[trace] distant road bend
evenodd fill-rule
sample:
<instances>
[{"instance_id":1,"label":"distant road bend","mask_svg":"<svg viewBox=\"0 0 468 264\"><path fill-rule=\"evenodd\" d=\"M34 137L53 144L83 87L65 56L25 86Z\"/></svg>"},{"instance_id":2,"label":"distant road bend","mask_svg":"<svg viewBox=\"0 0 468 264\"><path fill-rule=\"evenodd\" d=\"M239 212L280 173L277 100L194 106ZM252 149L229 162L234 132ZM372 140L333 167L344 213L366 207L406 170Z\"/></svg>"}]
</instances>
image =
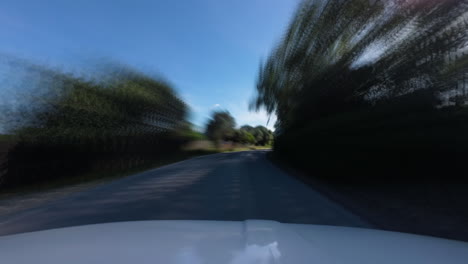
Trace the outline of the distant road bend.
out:
<instances>
[{"instance_id":1,"label":"distant road bend","mask_svg":"<svg viewBox=\"0 0 468 264\"><path fill-rule=\"evenodd\" d=\"M360 227L369 227L368 223L284 172L270 163L266 157L266 151L250 151L246 152L226 153L199 157L127 177L80 191L21 210L0 210L0 235L4 235L39 230L89 224L123 221L148 220L234 220L259 219L274 220L287 223L321 224Z\"/></svg>"}]
</instances>

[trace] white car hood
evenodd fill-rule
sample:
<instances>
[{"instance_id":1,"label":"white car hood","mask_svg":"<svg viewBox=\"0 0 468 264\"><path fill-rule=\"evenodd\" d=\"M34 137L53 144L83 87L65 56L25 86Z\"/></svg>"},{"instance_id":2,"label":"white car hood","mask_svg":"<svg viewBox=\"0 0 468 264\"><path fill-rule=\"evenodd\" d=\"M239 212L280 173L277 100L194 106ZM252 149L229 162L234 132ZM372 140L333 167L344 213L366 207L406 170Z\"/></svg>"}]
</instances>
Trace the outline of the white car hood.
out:
<instances>
[{"instance_id":1,"label":"white car hood","mask_svg":"<svg viewBox=\"0 0 468 264\"><path fill-rule=\"evenodd\" d=\"M307 225L286 224L270 221L251 220L243 222L193 221L159 221L127 222L84 226L51 230L0 237L0 262L6 264L34 263L39 264L111 263L116 264L142 263L181 264L243 264L256 263L267 264L271 263L308 264L354 263L358 264L401 263L421 264L442 263L468 263L468 243L406 234L361 229Z\"/></svg>"}]
</instances>

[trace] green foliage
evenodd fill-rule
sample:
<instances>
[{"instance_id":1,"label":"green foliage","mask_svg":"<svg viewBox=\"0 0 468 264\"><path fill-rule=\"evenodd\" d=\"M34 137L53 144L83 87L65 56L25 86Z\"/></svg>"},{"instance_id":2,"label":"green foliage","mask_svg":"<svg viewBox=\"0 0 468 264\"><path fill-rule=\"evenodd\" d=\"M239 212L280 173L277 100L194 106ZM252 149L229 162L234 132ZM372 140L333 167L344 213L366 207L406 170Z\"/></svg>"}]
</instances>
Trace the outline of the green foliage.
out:
<instances>
[{"instance_id":1,"label":"green foliage","mask_svg":"<svg viewBox=\"0 0 468 264\"><path fill-rule=\"evenodd\" d=\"M271 131L270 131L266 128L262 126L257 126L254 131L253 134L256 140L256 144L258 145L262 145L263 146L271 144L271 143L273 139L273 135Z\"/></svg>"},{"instance_id":2,"label":"green foliage","mask_svg":"<svg viewBox=\"0 0 468 264\"><path fill-rule=\"evenodd\" d=\"M229 112L225 111L217 111L212 113L212 119L208 123L206 129L206 134L208 138L216 142L223 140L227 140L233 136L235 131L234 128L236 124L234 119Z\"/></svg>"},{"instance_id":3,"label":"green foliage","mask_svg":"<svg viewBox=\"0 0 468 264\"><path fill-rule=\"evenodd\" d=\"M235 143L245 144L256 145L262 146L271 145L274 137L272 131L268 130L266 127L262 126L253 127L248 125L244 125L239 129L234 128L236 124L234 118L228 113L230 112L221 111L219 112L214 112L212 118L209 122L206 129L206 134L211 140L216 141L224 140L231 141Z\"/></svg>"},{"instance_id":4,"label":"green foliage","mask_svg":"<svg viewBox=\"0 0 468 264\"><path fill-rule=\"evenodd\" d=\"M274 137L273 133L265 127L263 126L251 127L253 126L251 126L246 125L241 127L240 131L244 131L252 135L253 139L254 139L252 144L258 145L261 146L271 145L273 141Z\"/></svg>"},{"instance_id":5,"label":"green foliage","mask_svg":"<svg viewBox=\"0 0 468 264\"><path fill-rule=\"evenodd\" d=\"M39 137L47 137L51 140L62 138L94 138L104 136L112 136L144 134L156 134L176 130L182 125L187 113L187 108L184 102L179 99L169 85L163 81L146 75L127 68L115 69L118 75L109 75L106 81L94 82L39 66L28 65L21 65L28 74L34 77L28 85L36 87L25 97L19 99L23 107L9 115L10 119L5 122L9 130L21 135L25 139L32 140Z\"/></svg>"},{"instance_id":6,"label":"green foliage","mask_svg":"<svg viewBox=\"0 0 468 264\"><path fill-rule=\"evenodd\" d=\"M189 139L180 134L186 124L187 106L180 100L170 85L161 80L130 69L109 65L111 73L99 82L87 80L43 67L26 63L17 63L18 71L26 71L28 78L24 81L34 89L28 91L27 96L18 99L19 108L8 109L9 116L3 117L5 126L17 138L17 144L8 152L8 171L5 184L12 185L19 185L87 172L102 164L120 164L125 167L136 166L140 163L178 150L181 145Z\"/></svg>"},{"instance_id":7,"label":"green foliage","mask_svg":"<svg viewBox=\"0 0 468 264\"><path fill-rule=\"evenodd\" d=\"M9 142L14 141L14 137L12 135L8 135L0 134L0 142Z\"/></svg>"},{"instance_id":8,"label":"green foliage","mask_svg":"<svg viewBox=\"0 0 468 264\"><path fill-rule=\"evenodd\" d=\"M234 137L233 135L232 141L237 143L246 144L252 145L256 143L256 141L253 135L245 130L239 129L240 130L235 130Z\"/></svg>"},{"instance_id":9,"label":"green foliage","mask_svg":"<svg viewBox=\"0 0 468 264\"><path fill-rule=\"evenodd\" d=\"M240 129L248 132L252 134L255 129L255 128L249 125L245 125L240 128Z\"/></svg>"},{"instance_id":10,"label":"green foliage","mask_svg":"<svg viewBox=\"0 0 468 264\"><path fill-rule=\"evenodd\" d=\"M192 131L188 131L186 132L188 133L184 134L184 138L185 137L191 141L201 140L205 140L207 139L205 135L204 134L197 131L193 131L193 130Z\"/></svg>"},{"instance_id":11,"label":"green foliage","mask_svg":"<svg viewBox=\"0 0 468 264\"><path fill-rule=\"evenodd\" d=\"M347 1L335 0L318 1L306 0L301 4L282 41L260 68L257 86L258 95L252 106L257 109L264 107L270 113L275 113L278 118L277 126L280 131L286 131L332 114L350 111L391 100L421 90L427 90L427 100L416 99L411 103L415 107L440 105L442 100L452 97L466 96L464 92L456 91L461 88L455 83L464 78L468 68L467 55L463 50L467 42L467 23L465 14L468 8L466 0L429 1L425 0L351 0Z\"/></svg>"},{"instance_id":12,"label":"green foliage","mask_svg":"<svg viewBox=\"0 0 468 264\"><path fill-rule=\"evenodd\" d=\"M414 160L415 168L421 168L425 161L451 166L448 156L455 162L464 150L457 147L447 137L461 138L468 130L457 117L458 109L450 106L465 107L468 100L468 56L466 50L468 41L467 0L377 0L373 1L363 0L304 0L300 5L283 39L260 66L257 85L257 95L251 106L255 111L264 108L268 113L277 115L275 147L277 154L306 166L328 166L328 170L344 167L350 169L367 168L369 173L382 173L381 169L391 166L405 168Z\"/></svg>"},{"instance_id":13,"label":"green foliage","mask_svg":"<svg viewBox=\"0 0 468 264\"><path fill-rule=\"evenodd\" d=\"M180 136L181 137L187 139L188 141L207 140L206 135L195 130L194 131L193 124L186 122L186 124L182 125L180 128L177 132Z\"/></svg>"}]
</instances>

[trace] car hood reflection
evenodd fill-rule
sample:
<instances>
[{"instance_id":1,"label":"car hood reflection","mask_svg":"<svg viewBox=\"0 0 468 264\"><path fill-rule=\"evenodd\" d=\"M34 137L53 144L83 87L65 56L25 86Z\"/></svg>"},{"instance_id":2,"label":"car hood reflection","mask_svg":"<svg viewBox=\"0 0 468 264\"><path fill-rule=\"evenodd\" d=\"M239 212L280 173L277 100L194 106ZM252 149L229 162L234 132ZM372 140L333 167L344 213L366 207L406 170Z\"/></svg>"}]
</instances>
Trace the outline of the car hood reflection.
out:
<instances>
[{"instance_id":1,"label":"car hood reflection","mask_svg":"<svg viewBox=\"0 0 468 264\"><path fill-rule=\"evenodd\" d=\"M57 229L0 237L0 249L1 263L17 263L79 264L108 263L119 264L144 263L153 264L157 263L172 264L266 264L275 263L308 264L312 263L323 264L349 263L366 264L422 263L426 264L437 263L465 263L468 258L468 243L413 235L372 230L351 228L293 224L283 224L272 221L249 220L241 222L199 221L150 221L113 223Z\"/></svg>"}]
</instances>

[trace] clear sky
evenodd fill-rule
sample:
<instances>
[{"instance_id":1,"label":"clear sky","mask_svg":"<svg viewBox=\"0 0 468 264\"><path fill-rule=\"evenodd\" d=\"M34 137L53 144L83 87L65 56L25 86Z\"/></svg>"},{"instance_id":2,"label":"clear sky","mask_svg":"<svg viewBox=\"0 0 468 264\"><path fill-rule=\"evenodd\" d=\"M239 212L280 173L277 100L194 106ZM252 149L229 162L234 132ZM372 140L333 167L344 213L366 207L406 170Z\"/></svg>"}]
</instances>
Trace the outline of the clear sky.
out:
<instances>
[{"instance_id":1,"label":"clear sky","mask_svg":"<svg viewBox=\"0 0 468 264\"><path fill-rule=\"evenodd\" d=\"M216 108L229 110L237 120L239 124L266 125L267 118L265 113L254 114L248 112L248 102L254 93L255 81L260 60L266 57L271 49L280 39L298 3L298 0L107 0L2 0L0 4L0 52L15 55L37 62L69 69L79 69L89 62L104 58L113 59L149 73L159 73L173 83L179 93L193 109L191 119L197 126L203 126L211 111ZM274 125L271 121L268 128Z\"/></svg>"}]
</instances>

